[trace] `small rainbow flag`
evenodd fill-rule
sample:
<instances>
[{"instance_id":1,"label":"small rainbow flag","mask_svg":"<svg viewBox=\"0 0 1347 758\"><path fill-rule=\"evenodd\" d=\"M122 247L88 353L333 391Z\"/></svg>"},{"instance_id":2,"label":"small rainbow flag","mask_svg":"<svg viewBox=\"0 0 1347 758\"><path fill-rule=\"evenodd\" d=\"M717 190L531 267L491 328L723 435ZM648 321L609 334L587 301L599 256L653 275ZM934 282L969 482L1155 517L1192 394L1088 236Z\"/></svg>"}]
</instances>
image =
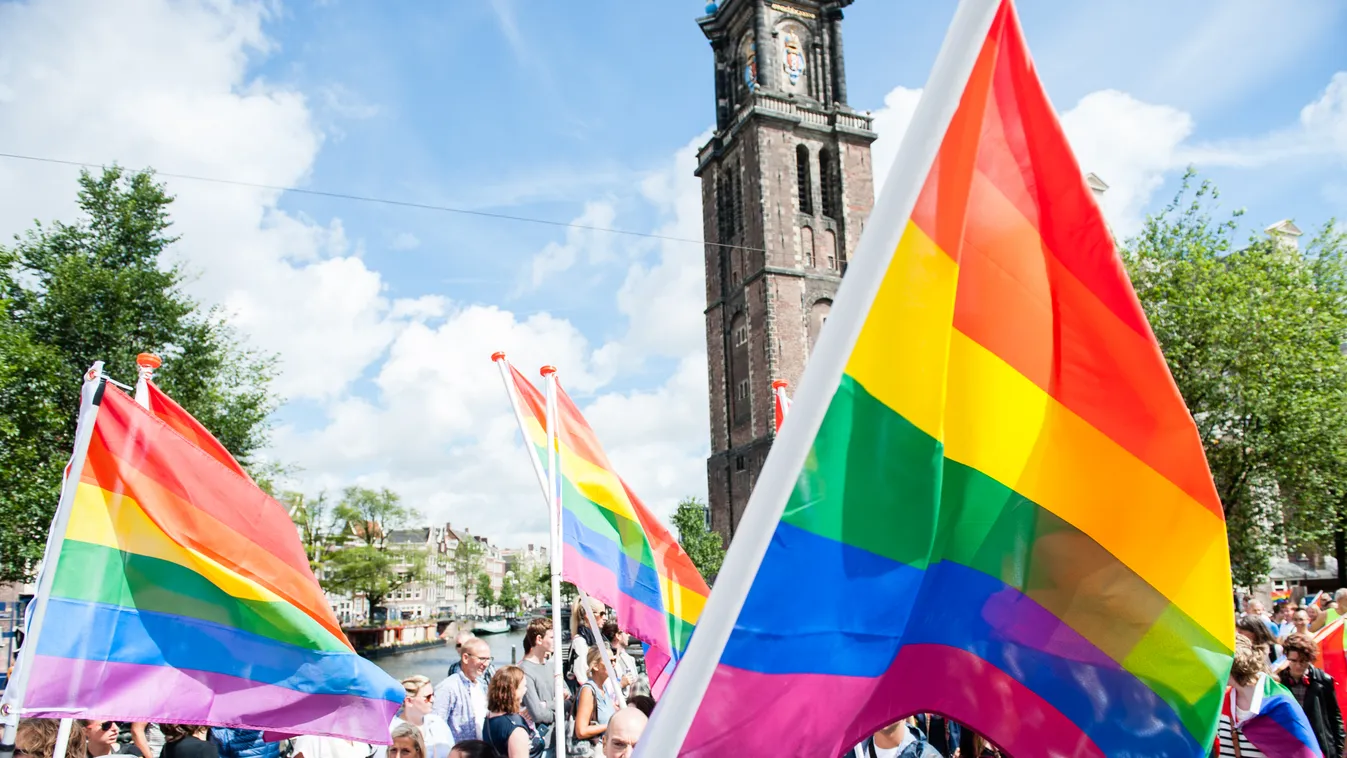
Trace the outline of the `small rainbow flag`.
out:
<instances>
[{"instance_id":1,"label":"small rainbow flag","mask_svg":"<svg viewBox=\"0 0 1347 758\"><path fill-rule=\"evenodd\" d=\"M289 734L327 735L387 745L389 723L404 697L400 684L352 650L311 570L295 529L284 508L211 451L99 379L97 391L86 390L86 403L98 409L84 464L78 475L62 546L54 567L44 620L34 637L35 653L23 707L24 716L86 716L122 720L233 726ZM174 404L181 421L197 422Z\"/></svg>"},{"instance_id":2,"label":"small rainbow flag","mask_svg":"<svg viewBox=\"0 0 1347 758\"><path fill-rule=\"evenodd\" d=\"M1264 674L1256 687L1250 709L1252 715L1239 724L1239 730L1250 743L1264 755L1279 758L1325 758L1301 706L1289 689L1269 675ZM1232 691L1223 699L1222 716L1233 721L1234 695ZM1220 739L1216 739L1212 755L1221 755Z\"/></svg>"},{"instance_id":3,"label":"small rainbow flag","mask_svg":"<svg viewBox=\"0 0 1347 758\"><path fill-rule=\"evenodd\" d=\"M710 589L676 540L615 472L589 424L558 384L559 443L562 478L563 577L616 610L624 630L675 660L681 655L705 605ZM547 459L546 400L531 382L511 366L512 385L523 406L525 440Z\"/></svg>"},{"instance_id":4,"label":"small rainbow flag","mask_svg":"<svg viewBox=\"0 0 1347 758\"><path fill-rule=\"evenodd\" d=\"M1270 599L1274 602L1286 601L1290 599L1292 592L1290 588L1275 589L1270 592Z\"/></svg>"},{"instance_id":5,"label":"small rainbow flag","mask_svg":"<svg viewBox=\"0 0 1347 758\"><path fill-rule=\"evenodd\" d=\"M646 733L654 756L839 755L882 727L914 713L943 713L1017 756L1201 756L1212 743L1232 658L1231 583L1224 518L1199 437L1132 288L1114 241L1038 78L1011 1L961 3L958 43L948 44L903 144L895 171L930 164L925 177L896 173L888 180L794 400L790 423L773 445L702 622Z\"/></svg>"}]
</instances>

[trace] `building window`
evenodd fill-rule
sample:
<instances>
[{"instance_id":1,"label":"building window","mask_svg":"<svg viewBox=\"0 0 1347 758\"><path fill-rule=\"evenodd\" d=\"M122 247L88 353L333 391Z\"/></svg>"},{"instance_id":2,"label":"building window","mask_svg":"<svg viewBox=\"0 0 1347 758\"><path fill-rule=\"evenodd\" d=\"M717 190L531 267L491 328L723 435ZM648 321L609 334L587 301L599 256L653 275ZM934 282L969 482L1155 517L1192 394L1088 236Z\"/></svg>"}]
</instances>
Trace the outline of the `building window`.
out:
<instances>
[{"instance_id":1,"label":"building window","mask_svg":"<svg viewBox=\"0 0 1347 758\"><path fill-rule=\"evenodd\" d=\"M749 396L749 384L748 380L741 380L736 387L736 392L735 394L736 400L746 400Z\"/></svg>"},{"instance_id":2,"label":"building window","mask_svg":"<svg viewBox=\"0 0 1347 758\"><path fill-rule=\"evenodd\" d=\"M812 184L810 168L810 157L808 148L803 144L799 144L796 151L797 169L797 193L800 214L813 215L812 196Z\"/></svg>"},{"instance_id":3,"label":"building window","mask_svg":"<svg viewBox=\"0 0 1347 758\"><path fill-rule=\"evenodd\" d=\"M741 455L736 457L736 461L735 465L736 471L745 471L745 457Z\"/></svg>"},{"instance_id":4,"label":"building window","mask_svg":"<svg viewBox=\"0 0 1347 758\"><path fill-rule=\"evenodd\" d=\"M838 259L835 233L831 230L824 230L822 237L822 250L825 260L827 270L836 270L838 267Z\"/></svg>"},{"instance_id":5,"label":"building window","mask_svg":"<svg viewBox=\"0 0 1347 758\"><path fill-rule=\"evenodd\" d=\"M733 339L736 347L747 343L748 339L748 329L746 324L737 327L734 331Z\"/></svg>"},{"instance_id":6,"label":"building window","mask_svg":"<svg viewBox=\"0 0 1347 758\"><path fill-rule=\"evenodd\" d=\"M816 266L814 243L814 234L812 228L808 226L803 226L800 233L802 254L805 267L812 268Z\"/></svg>"},{"instance_id":7,"label":"building window","mask_svg":"<svg viewBox=\"0 0 1347 758\"><path fill-rule=\"evenodd\" d=\"M832 151L827 148L819 150L819 169L822 203L822 214L827 217L835 219L839 218L840 202L836 159Z\"/></svg>"}]
</instances>

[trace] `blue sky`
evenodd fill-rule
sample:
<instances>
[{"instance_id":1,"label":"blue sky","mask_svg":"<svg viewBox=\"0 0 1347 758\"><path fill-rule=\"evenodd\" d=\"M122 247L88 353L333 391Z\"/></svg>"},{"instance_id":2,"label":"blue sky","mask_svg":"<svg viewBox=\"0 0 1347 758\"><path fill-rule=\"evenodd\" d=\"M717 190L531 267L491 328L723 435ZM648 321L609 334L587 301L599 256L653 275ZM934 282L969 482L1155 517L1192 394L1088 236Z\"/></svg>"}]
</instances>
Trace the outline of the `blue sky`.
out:
<instances>
[{"instance_id":1,"label":"blue sky","mask_svg":"<svg viewBox=\"0 0 1347 758\"><path fill-rule=\"evenodd\" d=\"M710 50L695 22L703 2L527 3L517 0L440 3L278 2L135 0L115 10L72 0L0 1L0 152L157 168L161 170L692 238L700 236L700 213L691 155L712 122ZM229 309L252 344L283 354L281 389L292 401L278 414L273 456L303 467L294 485L312 491L355 483L394 487L429 517L471 527L508 542L542 540L537 491L487 355L504 347L531 373L544 361L558 364L625 477L662 513L684 494L704 495L707 436L700 245L172 179L182 243L178 255L196 271L195 294ZM1280 2L1037 1L1020 4L1029 45L1083 163L1113 185L1103 202L1114 227L1125 235L1168 199L1190 160L1220 184L1227 207L1245 207L1250 232L1289 216L1308 231L1347 209L1347 63L1347 5L1337 2ZM891 157L952 15L952 3L860 0L845 12L848 88L853 107L877 112L877 166ZM70 213L74 172L61 167L0 161L0 235Z\"/></svg>"}]
</instances>

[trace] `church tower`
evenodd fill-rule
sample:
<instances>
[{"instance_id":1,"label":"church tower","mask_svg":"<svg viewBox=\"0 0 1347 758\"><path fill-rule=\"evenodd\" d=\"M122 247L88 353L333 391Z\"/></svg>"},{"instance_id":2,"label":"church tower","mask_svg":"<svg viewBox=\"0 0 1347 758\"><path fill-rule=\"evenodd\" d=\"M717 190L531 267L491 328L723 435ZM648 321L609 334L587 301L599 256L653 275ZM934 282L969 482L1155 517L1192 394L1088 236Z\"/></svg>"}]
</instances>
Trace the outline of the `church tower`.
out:
<instances>
[{"instance_id":1,"label":"church tower","mask_svg":"<svg viewBox=\"0 0 1347 758\"><path fill-rule=\"evenodd\" d=\"M705 311L710 399L711 454L707 465L711 527L732 539L775 434L771 383L780 379L796 386L874 201L870 146L875 137L869 115L855 112L847 104L841 27L842 11L852 0L726 0L718 6L713 2L698 22L710 42L715 61L716 133L698 153L697 175L702 181L707 306Z\"/></svg>"}]
</instances>

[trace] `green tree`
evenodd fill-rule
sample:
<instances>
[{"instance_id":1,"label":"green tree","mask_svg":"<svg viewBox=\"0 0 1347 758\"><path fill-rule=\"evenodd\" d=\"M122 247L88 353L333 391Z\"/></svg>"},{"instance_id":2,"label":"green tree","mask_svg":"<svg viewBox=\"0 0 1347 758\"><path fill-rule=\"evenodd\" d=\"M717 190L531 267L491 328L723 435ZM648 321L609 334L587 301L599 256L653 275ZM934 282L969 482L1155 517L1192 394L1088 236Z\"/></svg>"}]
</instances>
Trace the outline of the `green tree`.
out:
<instances>
[{"instance_id":1,"label":"green tree","mask_svg":"<svg viewBox=\"0 0 1347 758\"><path fill-rule=\"evenodd\" d=\"M1135 288L1177 384L1197 424L1227 521L1234 578L1238 584L1251 584L1267 573L1272 556L1286 545L1321 543L1336 524L1347 464L1347 364L1342 351L1347 335L1347 268L1343 267L1347 241L1330 221L1303 251L1271 238L1253 238L1241 248L1236 241L1239 212L1218 222L1210 215L1218 192L1206 181L1193 188L1191 171L1173 203L1147 221L1141 234L1127 244L1124 254Z\"/></svg>"},{"instance_id":2,"label":"green tree","mask_svg":"<svg viewBox=\"0 0 1347 758\"><path fill-rule=\"evenodd\" d=\"M171 198L149 172L128 175L114 166L97 176L84 172L79 179L79 218L71 223L38 224L0 249L0 302L6 314L0 321L0 357L6 365L0 372L0 438L0 457L0 520L5 526L0 542L0 581L28 578L40 554L59 493L60 471L72 448L80 378L94 360L103 360L109 375L128 383L136 377L135 355L153 351L165 359L155 381L209 429L245 466L267 438L268 417L279 401L270 389L275 360L247 347L229 326L220 310L204 307L182 290L189 272L172 260L177 238L169 234ZM24 430L21 443L14 440L14 429ZM54 424L53 408L61 410Z\"/></svg>"},{"instance_id":3,"label":"green tree","mask_svg":"<svg viewBox=\"0 0 1347 758\"><path fill-rule=\"evenodd\" d=\"M519 579L512 573L507 573L503 580L501 590L496 600L505 613L512 613L520 607Z\"/></svg>"},{"instance_id":4,"label":"green tree","mask_svg":"<svg viewBox=\"0 0 1347 758\"><path fill-rule=\"evenodd\" d=\"M484 551L482 545L472 535L464 534L458 543L452 561L457 583L463 595L465 613L467 612L469 595L471 590L473 578L480 574L484 565Z\"/></svg>"},{"instance_id":5,"label":"green tree","mask_svg":"<svg viewBox=\"0 0 1347 758\"><path fill-rule=\"evenodd\" d=\"M495 605L496 601L495 594L491 585L490 576L484 572L478 573L476 584L476 597L478 606L484 609L489 616L491 608Z\"/></svg>"},{"instance_id":6,"label":"green tree","mask_svg":"<svg viewBox=\"0 0 1347 758\"><path fill-rule=\"evenodd\" d=\"M349 486L333 509L333 518L343 531L333 539L332 549L321 563L322 586L327 590L352 596L363 595L369 604L371 615L381 606L389 595L402 588L425 580L428 575L428 556L423 545L402 545L389 542L388 534L413 522L418 518L416 511L402 504L399 495L387 489L376 490Z\"/></svg>"},{"instance_id":7,"label":"green tree","mask_svg":"<svg viewBox=\"0 0 1347 758\"><path fill-rule=\"evenodd\" d=\"M328 502L327 493L324 492L313 498L306 497L303 493L291 492L283 492L279 494L278 501L287 508L292 519L297 527L312 569L320 575L320 565L343 533L342 525L336 515L332 504Z\"/></svg>"},{"instance_id":8,"label":"green tree","mask_svg":"<svg viewBox=\"0 0 1347 758\"><path fill-rule=\"evenodd\" d=\"M698 498L688 497L679 502L672 520L678 532L679 543L708 584L712 583L724 560L725 550L721 535L709 529L707 523L707 508Z\"/></svg>"}]
</instances>

